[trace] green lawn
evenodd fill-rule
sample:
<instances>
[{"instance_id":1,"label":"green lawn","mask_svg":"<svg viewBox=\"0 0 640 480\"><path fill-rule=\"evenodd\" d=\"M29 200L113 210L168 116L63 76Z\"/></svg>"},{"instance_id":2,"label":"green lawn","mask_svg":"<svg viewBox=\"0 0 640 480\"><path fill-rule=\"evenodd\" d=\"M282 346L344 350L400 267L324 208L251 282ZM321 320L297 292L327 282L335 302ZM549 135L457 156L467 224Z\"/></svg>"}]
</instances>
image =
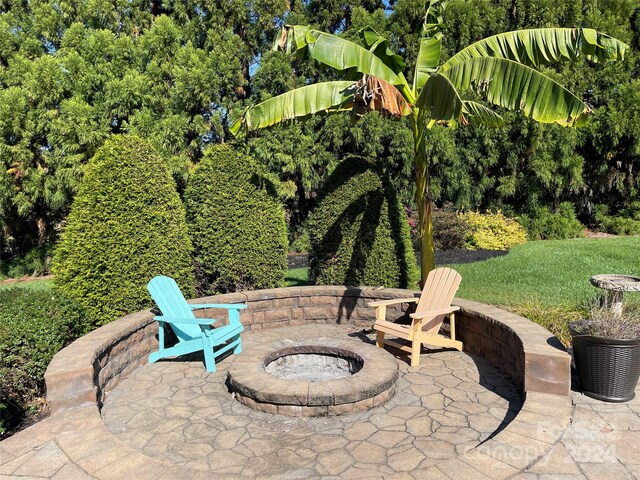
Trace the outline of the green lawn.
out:
<instances>
[{"instance_id":1,"label":"green lawn","mask_svg":"<svg viewBox=\"0 0 640 480\"><path fill-rule=\"evenodd\" d=\"M605 273L616 273L640 276L640 237L625 237L531 242L515 247L506 255L475 263L449 265L460 272L463 279L458 295L463 298L501 306L544 326L569 346L570 340L568 324L583 317L588 313L587 304L602 291L590 285L589 276ZM640 305L640 293L625 295L627 305Z\"/></svg>"},{"instance_id":2,"label":"green lawn","mask_svg":"<svg viewBox=\"0 0 640 480\"><path fill-rule=\"evenodd\" d=\"M544 326L561 339L566 345L570 343L567 324L587 314L585 307L600 291L589 283L589 276L605 273L616 273L640 276L640 237L625 237L531 242L515 247L506 255L473 263L447 265L459 271L463 278L458 297L501 306ZM287 286L309 284L307 268L289 270L286 279ZM640 306L640 293L625 295L626 303Z\"/></svg>"},{"instance_id":3,"label":"green lawn","mask_svg":"<svg viewBox=\"0 0 640 480\"><path fill-rule=\"evenodd\" d=\"M296 286L311 285L311 281L309 279L309 275L308 268L303 268L292 269L288 270L284 280L285 286Z\"/></svg>"},{"instance_id":4,"label":"green lawn","mask_svg":"<svg viewBox=\"0 0 640 480\"><path fill-rule=\"evenodd\" d=\"M618 273L640 276L640 236L626 237L529 242L513 248L507 255L473 263L447 265L461 272L463 279L458 295L465 298L498 305L513 306L532 303L553 306L575 307L599 292L589 284L589 276L601 273ZM285 280L287 286L310 284L307 267L288 270ZM0 289L15 287L41 290L51 288L51 279L0 285ZM629 302L640 304L640 293L626 295Z\"/></svg>"},{"instance_id":5,"label":"green lawn","mask_svg":"<svg viewBox=\"0 0 640 480\"><path fill-rule=\"evenodd\" d=\"M591 298L599 291L589 283L589 277L596 274L609 273L627 274L640 276L640 237L626 237L529 242L513 248L507 255L475 263L448 265L460 272L463 278L458 296L492 304L509 305L519 305L525 303L537 303L547 306L576 306ZM640 294L627 294L628 300L634 303L640 303Z\"/></svg>"},{"instance_id":6,"label":"green lawn","mask_svg":"<svg viewBox=\"0 0 640 480\"><path fill-rule=\"evenodd\" d=\"M640 236L591 239L580 239L549 241L533 241L515 247L506 255L479 262L447 265L460 272L463 279L458 295L464 298L480 301L484 303L504 305L520 305L524 303L537 303L549 306L576 306L591 298L599 291L589 283L589 276L604 273L616 273L640 276ZM309 284L307 268L289 270L285 279L287 286ZM640 304L640 293L627 295L628 301Z\"/></svg>"}]
</instances>

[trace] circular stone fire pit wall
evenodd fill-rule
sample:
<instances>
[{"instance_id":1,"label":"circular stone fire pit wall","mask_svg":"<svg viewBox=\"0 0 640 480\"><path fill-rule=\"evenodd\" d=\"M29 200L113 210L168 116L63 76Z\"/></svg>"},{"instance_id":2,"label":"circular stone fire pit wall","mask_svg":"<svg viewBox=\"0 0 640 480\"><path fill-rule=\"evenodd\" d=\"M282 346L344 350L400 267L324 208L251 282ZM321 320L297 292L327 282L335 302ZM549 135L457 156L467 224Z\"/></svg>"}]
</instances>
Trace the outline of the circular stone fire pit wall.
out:
<instances>
[{"instance_id":1,"label":"circular stone fire pit wall","mask_svg":"<svg viewBox=\"0 0 640 480\"><path fill-rule=\"evenodd\" d=\"M346 414L366 410L386 402L395 392L398 375L398 364L394 357L384 350L357 340L325 337L311 340L282 339L273 344L254 346L233 360L228 372L229 382L238 401L255 410L293 416L322 416Z\"/></svg>"},{"instance_id":2,"label":"circular stone fire pit wall","mask_svg":"<svg viewBox=\"0 0 640 480\"><path fill-rule=\"evenodd\" d=\"M140 311L126 316L100 328L79 339L56 354L47 369L45 376L48 402L52 413L92 404L100 408L105 397L119 382L147 360L148 354L158 348L157 339L158 327L150 311ZM464 342L464 350L485 358L505 373L526 392L549 393L568 396L570 387L570 358L557 339L542 327L524 318L492 306L456 298L453 303L462 308L456 317L456 337ZM197 299L192 303L246 303L249 307L241 313L241 320L247 331L313 323L344 323L370 328L375 320L373 308L368 307L368 302L413 296L418 292L399 289L354 288L337 286L310 286L272 289L229 294ZM410 304L387 307L387 315L390 320L407 320ZM221 325L226 321L219 310L209 311L198 311L197 316L214 316ZM243 358L246 351L236 358Z\"/></svg>"}]
</instances>

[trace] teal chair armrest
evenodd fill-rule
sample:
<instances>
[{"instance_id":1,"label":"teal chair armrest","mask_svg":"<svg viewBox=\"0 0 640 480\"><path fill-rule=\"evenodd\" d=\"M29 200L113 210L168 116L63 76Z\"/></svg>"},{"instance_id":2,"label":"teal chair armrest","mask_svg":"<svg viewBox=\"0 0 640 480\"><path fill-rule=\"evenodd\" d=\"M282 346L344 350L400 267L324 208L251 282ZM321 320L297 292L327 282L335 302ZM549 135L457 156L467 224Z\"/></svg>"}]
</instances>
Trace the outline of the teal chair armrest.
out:
<instances>
[{"instance_id":1,"label":"teal chair armrest","mask_svg":"<svg viewBox=\"0 0 640 480\"><path fill-rule=\"evenodd\" d=\"M207 325L211 325L215 323L215 319L199 318L188 318L172 317L156 316L153 320L160 322L165 322L169 324L176 323L180 323L206 326Z\"/></svg>"},{"instance_id":2,"label":"teal chair armrest","mask_svg":"<svg viewBox=\"0 0 640 480\"><path fill-rule=\"evenodd\" d=\"M212 309L233 309L238 310L247 308L247 304L191 304L189 305L192 310L209 308Z\"/></svg>"}]
</instances>

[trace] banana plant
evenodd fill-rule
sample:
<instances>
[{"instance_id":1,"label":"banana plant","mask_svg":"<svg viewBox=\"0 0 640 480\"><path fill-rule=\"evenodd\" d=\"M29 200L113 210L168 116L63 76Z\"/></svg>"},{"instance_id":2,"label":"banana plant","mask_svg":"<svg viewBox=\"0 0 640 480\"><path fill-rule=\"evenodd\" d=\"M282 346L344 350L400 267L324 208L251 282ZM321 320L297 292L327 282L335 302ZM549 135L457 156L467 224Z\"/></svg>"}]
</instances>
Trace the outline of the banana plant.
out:
<instances>
[{"instance_id":1,"label":"banana plant","mask_svg":"<svg viewBox=\"0 0 640 480\"><path fill-rule=\"evenodd\" d=\"M419 215L422 285L429 271L435 269L429 170L429 160L426 155L425 138L435 125L478 124L499 127L503 125L503 118L486 104L517 111L542 123L556 123L570 128L586 124L591 108L556 81L538 71L536 67L584 56L595 63L623 59L628 46L616 39L589 28L546 28L512 31L485 38L463 49L445 61L441 62L441 49L444 25L443 20L446 0L431 0L427 2L420 38L420 45L411 84L404 75L406 65L402 58L390 50L388 41L371 28L360 30L362 45L304 26L284 26L274 45L274 49L298 55L344 72L345 80L324 82L301 87L247 108L230 128L235 137L287 120L304 118L311 115L350 111L355 120L370 110L400 118L407 116L413 133L415 159L416 199ZM483 103L465 99L465 91L483 99Z\"/></svg>"}]
</instances>

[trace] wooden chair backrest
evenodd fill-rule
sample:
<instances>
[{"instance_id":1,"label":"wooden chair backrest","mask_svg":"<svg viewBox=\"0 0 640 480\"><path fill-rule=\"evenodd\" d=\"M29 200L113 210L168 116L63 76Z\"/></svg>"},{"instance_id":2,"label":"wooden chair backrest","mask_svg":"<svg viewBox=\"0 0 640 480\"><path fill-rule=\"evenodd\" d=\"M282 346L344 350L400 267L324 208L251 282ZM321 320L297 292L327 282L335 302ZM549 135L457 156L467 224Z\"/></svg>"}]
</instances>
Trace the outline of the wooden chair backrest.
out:
<instances>
[{"instance_id":1,"label":"wooden chair backrest","mask_svg":"<svg viewBox=\"0 0 640 480\"><path fill-rule=\"evenodd\" d=\"M164 276L156 276L148 283L147 288L153 299L161 311L163 316L169 320L172 318L196 318L174 279ZM189 340L195 337L199 337L201 333L201 328L197 325L171 322L171 326L173 331L180 340Z\"/></svg>"},{"instance_id":2,"label":"wooden chair backrest","mask_svg":"<svg viewBox=\"0 0 640 480\"><path fill-rule=\"evenodd\" d=\"M417 306L416 311L420 312L445 308L451 305L451 303L458 289L462 279L461 274L450 268L437 268L429 273L424 286ZM437 321L428 322L422 330L436 334L445 315L437 317Z\"/></svg>"}]
</instances>

